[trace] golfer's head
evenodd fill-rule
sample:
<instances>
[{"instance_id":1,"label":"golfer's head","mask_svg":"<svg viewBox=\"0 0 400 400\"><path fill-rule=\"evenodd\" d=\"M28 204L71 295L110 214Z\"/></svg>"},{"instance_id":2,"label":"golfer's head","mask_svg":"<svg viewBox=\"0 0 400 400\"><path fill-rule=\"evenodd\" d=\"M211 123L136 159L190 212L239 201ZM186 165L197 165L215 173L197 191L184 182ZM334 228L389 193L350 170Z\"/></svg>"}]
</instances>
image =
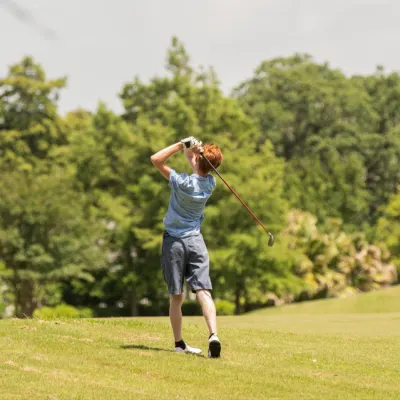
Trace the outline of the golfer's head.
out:
<instances>
[{"instance_id":1,"label":"golfer's head","mask_svg":"<svg viewBox=\"0 0 400 400\"><path fill-rule=\"evenodd\" d=\"M203 146L203 152L204 154L214 167L214 168L218 168L220 164L221 164L223 160L223 156L221 151L219 147L212 143ZM209 173L212 169L208 162L202 157L200 155L199 160L199 166L200 170L204 173Z\"/></svg>"}]
</instances>

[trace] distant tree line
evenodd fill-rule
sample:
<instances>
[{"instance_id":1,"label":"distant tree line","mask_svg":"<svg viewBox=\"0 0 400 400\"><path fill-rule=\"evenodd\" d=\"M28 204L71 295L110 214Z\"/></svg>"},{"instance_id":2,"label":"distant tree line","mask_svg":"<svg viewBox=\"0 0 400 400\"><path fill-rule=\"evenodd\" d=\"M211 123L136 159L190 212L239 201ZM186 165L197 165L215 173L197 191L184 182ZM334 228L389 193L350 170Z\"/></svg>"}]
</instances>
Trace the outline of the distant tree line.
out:
<instances>
[{"instance_id":1,"label":"distant tree line","mask_svg":"<svg viewBox=\"0 0 400 400\"><path fill-rule=\"evenodd\" d=\"M236 314L261 306L323 297L344 296L357 291L368 291L397 282L400 263L400 74L386 72L380 66L373 75L347 77L341 71L301 54L261 62L251 78L239 84L230 96L224 96L214 69L194 68L182 43L174 37L167 53L165 75L144 82L137 77L123 86L119 94L124 110L120 116L101 103L95 111L76 109L63 116L59 113L57 103L67 79L48 80L41 66L28 56L10 68L8 75L0 81L0 317L12 305L15 316L32 316L37 308L67 303L78 308L90 307L96 315L161 315L166 313L168 300L160 266L160 251L164 216L170 198L167 183L150 164L150 154L189 135L220 145L224 154L221 172L276 237L276 245L270 249L267 245L268 238L220 181L206 209L202 231L210 251L214 297L233 304ZM170 161L174 168L188 172L184 157L176 156Z\"/></svg>"}]
</instances>

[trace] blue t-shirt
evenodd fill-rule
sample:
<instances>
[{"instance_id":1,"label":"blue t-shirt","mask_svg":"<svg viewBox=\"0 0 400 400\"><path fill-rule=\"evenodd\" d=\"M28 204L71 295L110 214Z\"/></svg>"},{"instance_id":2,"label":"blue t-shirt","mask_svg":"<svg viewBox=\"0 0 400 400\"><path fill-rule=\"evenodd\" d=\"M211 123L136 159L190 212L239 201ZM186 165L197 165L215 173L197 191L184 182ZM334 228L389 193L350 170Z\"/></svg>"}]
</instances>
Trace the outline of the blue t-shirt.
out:
<instances>
[{"instance_id":1,"label":"blue t-shirt","mask_svg":"<svg viewBox=\"0 0 400 400\"><path fill-rule=\"evenodd\" d=\"M164 219L165 229L171 236L180 238L200 234L200 226L204 218L203 211L207 201L215 188L216 184L215 178L209 174L205 177L195 174L189 175L185 173L178 173L171 168L169 184L171 191L170 203L166 215Z\"/></svg>"}]
</instances>

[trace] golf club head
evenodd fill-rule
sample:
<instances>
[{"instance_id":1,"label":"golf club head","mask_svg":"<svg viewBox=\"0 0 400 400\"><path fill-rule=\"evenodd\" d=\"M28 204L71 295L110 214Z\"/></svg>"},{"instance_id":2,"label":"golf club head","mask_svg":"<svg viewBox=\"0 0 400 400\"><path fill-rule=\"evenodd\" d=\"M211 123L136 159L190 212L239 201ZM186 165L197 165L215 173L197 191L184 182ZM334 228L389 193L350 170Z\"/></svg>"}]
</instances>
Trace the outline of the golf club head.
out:
<instances>
[{"instance_id":1,"label":"golf club head","mask_svg":"<svg viewBox=\"0 0 400 400\"><path fill-rule=\"evenodd\" d=\"M275 240L273 235L271 233L269 238L268 245L269 246L271 247L272 245L273 247L274 241Z\"/></svg>"}]
</instances>

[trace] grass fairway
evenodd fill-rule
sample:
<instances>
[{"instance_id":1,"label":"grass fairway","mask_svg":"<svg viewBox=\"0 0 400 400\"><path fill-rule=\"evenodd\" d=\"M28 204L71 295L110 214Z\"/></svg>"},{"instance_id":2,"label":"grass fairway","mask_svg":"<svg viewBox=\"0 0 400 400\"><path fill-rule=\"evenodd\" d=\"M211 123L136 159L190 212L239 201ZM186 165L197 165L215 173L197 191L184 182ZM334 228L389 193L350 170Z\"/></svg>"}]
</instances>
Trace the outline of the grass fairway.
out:
<instances>
[{"instance_id":1,"label":"grass fairway","mask_svg":"<svg viewBox=\"0 0 400 400\"><path fill-rule=\"evenodd\" d=\"M238 399L400 399L400 287L344 300L327 300L256 312L242 317L219 317L220 336L223 341L223 358L218 360L173 353L169 323L167 318L104 319L47 321L31 320L0 320L0 399ZM202 318L185 318L184 337L191 345L201 347L206 354L207 333Z\"/></svg>"}]
</instances>

